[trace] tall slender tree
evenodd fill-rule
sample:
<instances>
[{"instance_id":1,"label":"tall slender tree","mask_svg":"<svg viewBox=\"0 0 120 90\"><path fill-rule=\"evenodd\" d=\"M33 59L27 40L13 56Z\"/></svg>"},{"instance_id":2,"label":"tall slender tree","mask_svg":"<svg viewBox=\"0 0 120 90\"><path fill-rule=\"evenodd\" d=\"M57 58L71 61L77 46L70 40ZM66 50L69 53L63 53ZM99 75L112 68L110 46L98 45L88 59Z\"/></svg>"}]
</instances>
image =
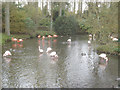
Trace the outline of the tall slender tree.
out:
<instances>
[{"instance_id":1,"label":"tall slender tree","mask_svg":"<svg viewBox=\"0 0 120 90\"><path fill-rule=\"evenodd\" d=\"M6 2L5 11L5 33L8 35L10 35L10 20L9 17L10 19L9 10L9 2Z\"/></svg>"}]
</instances>

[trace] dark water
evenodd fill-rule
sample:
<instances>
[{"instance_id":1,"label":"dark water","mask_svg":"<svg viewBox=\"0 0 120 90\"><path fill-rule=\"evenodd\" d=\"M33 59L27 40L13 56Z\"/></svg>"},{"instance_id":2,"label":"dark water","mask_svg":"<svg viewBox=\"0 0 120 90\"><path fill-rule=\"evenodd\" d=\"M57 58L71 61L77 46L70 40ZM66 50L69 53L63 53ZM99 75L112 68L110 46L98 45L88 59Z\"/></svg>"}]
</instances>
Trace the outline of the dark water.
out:
<instances>
[{"instance_id":1,"label":"dark water","mask_svg":"<svg viewBox=\"0 0 120 90\"><path fill-rule=\"evenodd\" d=\"M24 40L23 45L18 45L16 46L12 44L14 43L8 43L3 49L3 51L7 50L11 50L12 56L7 58L3 58L2 71L3 69L2 76L3 74L2 81L2 87L5 88L35 88L62 88L60 87L69 88L102 88L100 87L106 88L110 88L113 86L111 85L117 86L117 82L115 80L118 76L118 57L116 56L108 56L109 60L108 63L99 60L97 53L94 51L95 47L94 49L95 44L90 45L89 46L87 42L89 38L85 35L81 36L71 36L72 42L71 44L67 44L66 42L69 37L70 36L60 37L56 38L58 39L49 39L41 40L43 39L38 40L37 38L35 39ZM53 60L47 53L46 55L46 50L48 46L52 47L53 50L57 52L58 56L58 61L57 59ZM44 53L43 54L39 54L38 46L39 44L44 51Z\"/></svg>"}]
</instances>

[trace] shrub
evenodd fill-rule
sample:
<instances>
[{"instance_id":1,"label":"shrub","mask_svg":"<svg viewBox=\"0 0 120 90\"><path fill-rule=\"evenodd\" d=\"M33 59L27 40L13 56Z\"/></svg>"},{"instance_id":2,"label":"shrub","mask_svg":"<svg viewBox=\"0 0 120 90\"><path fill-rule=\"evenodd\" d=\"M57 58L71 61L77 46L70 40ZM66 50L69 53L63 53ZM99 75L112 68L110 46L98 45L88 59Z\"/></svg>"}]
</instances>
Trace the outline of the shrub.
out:
<instances>
[{"instance_id":1,"label":"shrub","mask_svg":"<svg viewBox=\"0 0 120 90\"><path fill-rule=\"evenodd\" d=\"M67 16L69 17L64 16L60 16L62 17L58 17L55 22L54 25L54 29L57 34L62 35L60 34L64 35L68 35L75 34L77 31L78 27L78 23L76 19L72 16Z\"/></svg>"}]
</instances>

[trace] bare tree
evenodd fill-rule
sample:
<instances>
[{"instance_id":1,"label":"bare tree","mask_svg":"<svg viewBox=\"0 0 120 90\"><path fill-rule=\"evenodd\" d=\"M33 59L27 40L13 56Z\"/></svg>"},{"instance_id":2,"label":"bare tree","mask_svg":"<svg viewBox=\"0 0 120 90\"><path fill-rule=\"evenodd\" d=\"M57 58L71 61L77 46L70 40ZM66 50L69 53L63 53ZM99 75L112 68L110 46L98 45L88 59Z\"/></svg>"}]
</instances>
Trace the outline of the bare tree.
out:
<instances>
[{"instance_id":1,"label":"bare tree","mask_svg":"<svg viewBox=\"0 0 120 90\"><path fill-rule=\"evenodd\" d=\"M2 2L0 0L0 34L2 31Z\"/></svg>"},{"instance_id":2,"label":"bare tree","mask_svg":"<svg viewBox=\"0 0 120 90\"><path fill-rule=\"evenodd\" d=\"M10 35L10 20L9 17L10 19L9 12L9 2L6 2L5 11L5 33L8 35Z\"/></svg>"}]
</instances>

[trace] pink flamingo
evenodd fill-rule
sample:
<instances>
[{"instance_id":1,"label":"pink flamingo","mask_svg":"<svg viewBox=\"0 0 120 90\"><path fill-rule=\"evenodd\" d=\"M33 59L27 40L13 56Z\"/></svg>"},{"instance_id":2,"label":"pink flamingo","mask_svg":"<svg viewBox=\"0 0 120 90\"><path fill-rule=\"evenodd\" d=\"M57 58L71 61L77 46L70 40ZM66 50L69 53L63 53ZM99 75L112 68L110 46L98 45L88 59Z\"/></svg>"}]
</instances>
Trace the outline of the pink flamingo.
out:
<instances>
[{"instance_id":1,"label":"pink flamingo","mask_svg":"<svg viewBox=\"0 0 120 90\"><path fill-rule=\"evenodd\" d=\"M53 37L57 37L59 36L54 34Z\"/></svg>"},{"instance_id":2,"label":"pink flamingo","mask_svg":"<svg viewBox=\"0 0 120 90\"><path fill-rule=\"evenodd\" d=\"M10 51L7 50L3 55L4 57L7 56L12 55Z\"/></svg>"}]
</instances>

